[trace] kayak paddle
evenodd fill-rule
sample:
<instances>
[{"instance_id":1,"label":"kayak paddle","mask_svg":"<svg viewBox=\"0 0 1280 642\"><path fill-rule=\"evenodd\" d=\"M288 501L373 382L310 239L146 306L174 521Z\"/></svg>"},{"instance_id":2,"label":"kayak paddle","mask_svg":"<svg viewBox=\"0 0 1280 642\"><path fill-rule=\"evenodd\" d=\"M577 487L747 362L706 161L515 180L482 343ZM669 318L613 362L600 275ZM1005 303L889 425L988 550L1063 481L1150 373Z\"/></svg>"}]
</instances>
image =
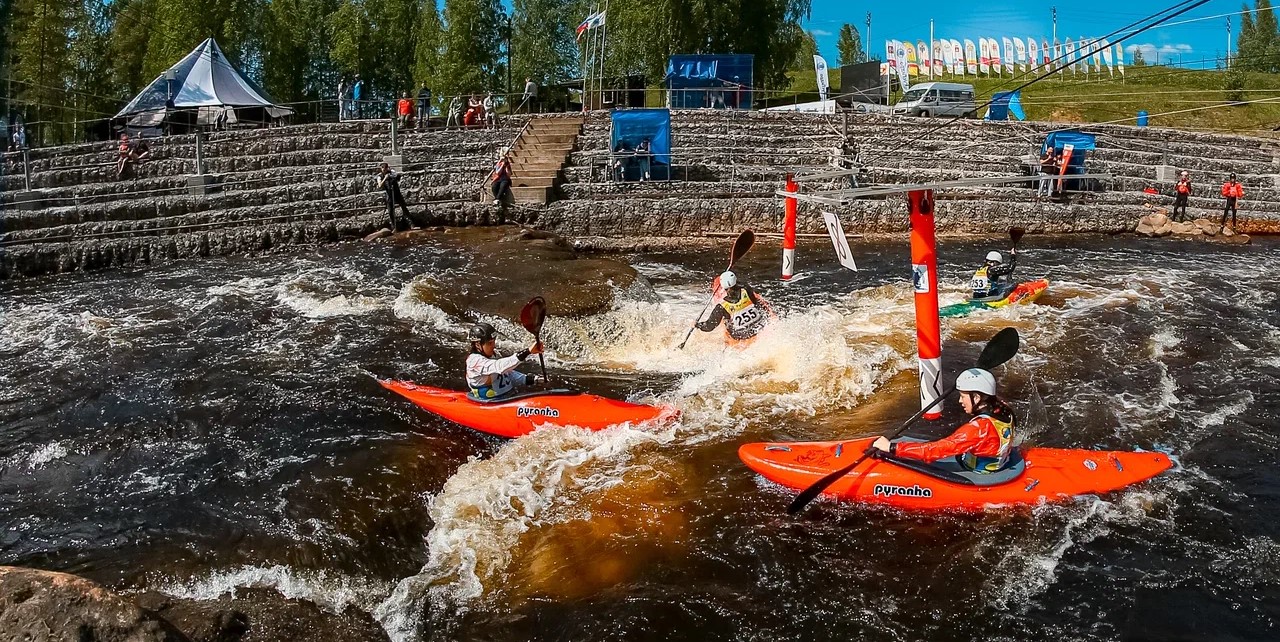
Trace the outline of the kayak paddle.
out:
<instances>
[{"instance_id":1,"label":"kayak paddle","mask_svg":"<svg viewBox=\"0 0 1280 642\"><path fill-rule=\"evenodd\" d=\"M1011 228L1009 231L1009 235L1011 239L1012 244L1016 247L1016 246L1026 231L1024 228Z\"/></svg>"},{"instance_id":2,"label":"kayak paddle","mask_svg":"<svg viewBox=\"0 0 1280 642\"><path fill-rule=\"evenodd\" d=\"M984 348L978 359L975 367L989 370L1006 362L1016 354L1020 340L1016 329L1010 327L1001 330L992 338ZM792 515L800 512L815 498L831 485L850 472L872 455L872 448L864 455L849 465L823 477L800 493L788 507L787 512ZM955 389L954 385L927 406L908 419L900 428L891 435L885 436L891 441L899 436L924 414L953 393Z\"/></svg>"},{"instance_id":3,"label":"kayak paddle","mask_svg":"<svg viewBox=\"0 0 1280 642\"><path fill-rule=\"evenodd\" d=\"M546 308L545 301L540 295L530 300L521 310L520 321L523 327L535 336L536 342L540 343L540 334L546 315ZM543 381L549 383L545 367L545 360L543 354L538 353Z\"/></svg>"},{"instance_id":4,"label":"kayak paddle","mask_svg":"<svg viewBox=\"0 0 1280 642\"><path fill-rule=\"evenodd\" d=\"M752 246L755 240L755 236L752 230L748 229L743 231L736 239L732 248L729 262L727 270L732 268L736 261L742 258ZM708 303L704 309L700 314L694 326L690 328L681 344L679 344L678 349L683 349L696 327L696 323L701 321L714 302L716 286L712 286L712 294Z\"/></svg>"}]
</instances>

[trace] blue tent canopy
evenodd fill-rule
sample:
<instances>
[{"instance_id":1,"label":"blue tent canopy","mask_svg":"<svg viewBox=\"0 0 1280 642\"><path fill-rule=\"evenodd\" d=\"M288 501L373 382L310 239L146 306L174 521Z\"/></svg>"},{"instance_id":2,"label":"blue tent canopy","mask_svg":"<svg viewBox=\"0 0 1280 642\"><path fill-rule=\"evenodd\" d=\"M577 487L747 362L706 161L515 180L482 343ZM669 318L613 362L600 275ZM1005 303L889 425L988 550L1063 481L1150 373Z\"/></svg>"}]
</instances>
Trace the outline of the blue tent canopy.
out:
<instances>
[{"instance_id":1,"label":"blue tent canopy","mask_svg":"<svg viewBox=\"0 0 1280 642\"><path fill-rule=\"evenodd\" d=\"M712 107L749 109L752 101L754 54L700 54L696 55L674 55L669 58L664 81L669 92L671 108L695 108Z\"/></svg>"},{"instance_id":2,"label":"blue tent canopy","mask_svg":"<svg viewBox=\"0 0 1280 642\"><path fill-rule=\"evenodd\" d=\"M1019 120L1026 120L1020 101L1020 92L998 92L993 95L985 119L992 121L1006 121L1010 115Z\"/></svg>"},{"instance_id":3,"label":"blue tent canopy","mask_svg":"<svg viewBox=\"0 0 1280 642\"><path fill-rule=\"evenodd\" d=\"M633 151L642 140L649 139L652 157L653 175L666 177L671 163L671 118L669 109L629 109L612 111L612 129L610 149L617 150L621 147Z\"/></svg>"},{"instance_id":4,"label":"blue tent canopy","mask_svg":"<svg viewBox=\"0 0 1280 642\"><path fill-rule=\"evenodd\" d=\"M1068 144L1073 145L1073 152L1066 169L1065 174L1085 174L1085 161L1087 156L1084 152L1096 150L1096 136L1076 131L1058 131L1047 133L1042 149L1042 153L1050 149L1061 152L1064 146Z\"/></svg>"}]
</instances>

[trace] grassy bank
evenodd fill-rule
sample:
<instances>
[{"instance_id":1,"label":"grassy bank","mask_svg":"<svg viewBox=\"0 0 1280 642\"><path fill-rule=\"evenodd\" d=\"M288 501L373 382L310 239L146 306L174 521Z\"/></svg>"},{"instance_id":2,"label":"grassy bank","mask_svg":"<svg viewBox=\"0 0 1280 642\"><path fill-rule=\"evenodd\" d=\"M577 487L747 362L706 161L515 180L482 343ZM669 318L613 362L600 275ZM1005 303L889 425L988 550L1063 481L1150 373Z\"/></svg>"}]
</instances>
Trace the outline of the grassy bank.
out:
<instances>
[{"instance_id":1,"label":"grassy bank","mask_svg":"<svg viewBox=\"0 0 1280 642\"><path fill-rule=\"evenodd\" d=\"M1148 111L1151 126L1160 126L1279 136L1275 129L1280 126L1280 74L1246 73L1242 100L1249 104L1233 105L1227 102L1227 93L1223 88L1223 72L1190 70L1159 66L1127 67L1125 77L1085 79L1068 73L1057 79L1041 81L1022 91L1022 101L1029 120L1094 123L1118 121L1131 125L1139 110ZM945 80L974 84L980 104L997 91L1012 89L1027 80L946 76ZM791 72L791 90L802 94L800 100L810 99L803 95L817 91L813 70ZM830 80L833 90L839 87L838 70L832 70ZM1270 101L1248 103L1264 99Z\"/></svg>"}]
</instances>

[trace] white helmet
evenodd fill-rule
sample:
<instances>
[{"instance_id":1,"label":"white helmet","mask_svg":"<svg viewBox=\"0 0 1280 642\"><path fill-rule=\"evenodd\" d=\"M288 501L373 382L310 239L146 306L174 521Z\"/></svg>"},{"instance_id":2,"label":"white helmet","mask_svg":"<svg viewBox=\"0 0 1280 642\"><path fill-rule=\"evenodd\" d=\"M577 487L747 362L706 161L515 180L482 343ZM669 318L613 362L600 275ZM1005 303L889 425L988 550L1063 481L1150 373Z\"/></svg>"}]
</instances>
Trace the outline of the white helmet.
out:
<instances>
[{"instance_id":1,"label":"white helmet","mask_svg":"<svg viewBox=\"0 0 1280 642\"><path fill-rule=\"evenodd\" d=\"M737 278L734 272L727 270L721 274L719 278L721 287L726 289L734 287L737 283Z\"/></svg>"},{"instance_id":2,"label":"white helmet","mask_svg":"<svg viewBox=\"0 0 1280 642\"><path fill-rule=\"evenodd\" d=\"M978 368L972 368L963 372L957 377L955 386L957 391L964 392L977 392L992 396L996 396L996 381L994 377L989 371Z\"/></svg>"},{"instance_id":3,"label":"white helmet","mask_svg":"<svg viewBox=\"0 0 1280 642\"><path fill-rule=\"evenodd\" d=\"M990 251L986 256L986 261L1002 262L1003 258L1001 253L997 251Z\"/></svg>"}]
</instances>

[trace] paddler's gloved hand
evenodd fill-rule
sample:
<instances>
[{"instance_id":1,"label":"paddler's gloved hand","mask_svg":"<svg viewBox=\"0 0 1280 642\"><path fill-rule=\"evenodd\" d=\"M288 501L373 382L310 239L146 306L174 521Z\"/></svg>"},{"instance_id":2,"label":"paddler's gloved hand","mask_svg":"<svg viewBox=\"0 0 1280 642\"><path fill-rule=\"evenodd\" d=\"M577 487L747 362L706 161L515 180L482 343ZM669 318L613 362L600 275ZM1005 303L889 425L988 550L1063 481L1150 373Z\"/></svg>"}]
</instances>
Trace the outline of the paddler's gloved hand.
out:
<instances>
[{"instance_id":1,"label":"paddler's gloved hand","mask_svg":"<svg viewBox=\"0 0 1280 642\"><path fill-rule=\"evenodd\" d=\"M532 374L526 374L526 385L530 386L534 386L537 382L536 376Z\"/></svg>"},{"instance_id":2,"label":"paddler's gloved hand","mask_svg":"<svg viewBox=\"0 0 1280 642\"><path fill-rule=\"evenodd\" d=\"M530 355L541 354L543 353L543 346L539 341L529 348L522 350L516 354L520 361L526 360Z\"/></svg>"}]
</instances>

